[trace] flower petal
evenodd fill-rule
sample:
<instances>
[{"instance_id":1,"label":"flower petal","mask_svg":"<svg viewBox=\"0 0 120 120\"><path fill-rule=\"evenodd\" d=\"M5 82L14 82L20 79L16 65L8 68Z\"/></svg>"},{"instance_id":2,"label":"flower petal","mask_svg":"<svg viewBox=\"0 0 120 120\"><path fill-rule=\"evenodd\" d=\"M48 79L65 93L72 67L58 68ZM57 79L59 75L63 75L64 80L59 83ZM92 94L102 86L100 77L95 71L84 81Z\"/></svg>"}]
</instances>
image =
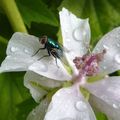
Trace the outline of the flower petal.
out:
<instances>
[{"instance_id":1,"label":"flower petal","mask_svg":"<svg viewBox=\"0 0 120 120\"><path fill-rule=\"evenodd\" d=\"M31 95L38 104L43 96L44 97L48 92L49 91L47 91L39 86L40 85L35 84L35 82L31 81L28 83L24 83L25 87L27 87L30 91Z\"/></svg>"},{"instance_id":2,"label":"flower petal","mask_svg":"<svg viewBox=\"0 0 120 120\"><path fill-rule=\"evenodd\" d=\"M65 53L67 59L70 64L72 68L74 64L73 63L73 59L77 56L81 56L87 52L90 40L90 29L88 21L88 19L82 19L78 18L73 14L66 9L64 8L63 7L62 11L59 12L60 18L61 27L63 39L63 43L64 47L68 49L68 52Z\"/></svg>"},{"instance_id":3,"label":"flower petal","mask_svg":"<svg viewBox=\"0 0 120 120\"><path fill-rule=\"evenodd\" d=\"M89 83L85 85L85 89L86 88L94 95L92 96L91 97L91 101L92 101L94 106L102 112L106 114L111 120L119 120L120 110L120 77L109 77L107 78L93 83Z\"/></svg>"},{"instance_id":4,"label":"flower petal","mask_svg":"<svg viewBox=\"0 0 120 120\"><path fill-rule=\"evenodd\" d=\"M108 74L118 70L120 69L120 27L118 27L114 29L110 32L105 35L98 43L93 51L94 53L99 52L101 52L104 48L105 50L106 48L107 52L105 55L103 60L100 64L100 72Z\"/></svg>"},{"instance_id":5,"label":"flower petal","mask_svg":"<svg viewBox=\"0 0 120 120\"><path fill-rule=\"evenodd\" d=\"M24 83L27 84L31 81L32 83L32 81L37 83L36 84L46 87L51 88L58 87L63 83L61 81L57 81L49 78L44 77L38 74L31 71L27 71L24 77L25 80Z\"/></svg>"},{"instance_id":6,"label":"flower petal","mask_svg":"<svg viewBox=\"0 0 120 120\"><path fill-rule=\"evenodd\" d=\"M45 117L45 120L95 120L95 117L93 112L90 106L85 100L82 95L75 87L70 87L68 88L63 88L56 92L56 93L52 98L52 100L48 108L48 110Z\"/></svg>"},{"instance_id":7,"label":"flower petal","mask_svg":"<svg viewBox=\"0 0 120 120\"><path fill-rule=\"evenodd\" d=\"M34 101L39 102L42 97L47 94L48 89L57 87L61 86L62 82L53 80L42 76L38 74L31 71L27 71L24 77L24 85L29 89L31 94L32 94L32 97L36 100Z\"/></svg>"},{"instance_id":8,"label":"flower petal","mask_svg":"<svg viewBox=\"0 0 120 120\"><path fill-rule=\"evenodd\" d=\"M42 100L39 105L40 106L38 106L30 112L27 118L27 120L43 120L47 109L49 104L49 100L47 98L43 100Z\"/></svg>"},{"instance_id":9,"label":"flower petal","mask_svg":"<svg viewBox=\"0 0 120 120\"><path fill-rule=\"evenodd\" d=\"M29 71L30 70L39 74L46 77L51 79L63 81L67 80L71 80L71 76L67 71L62 64L58 58L57 61L57 65L56 63L55 59L54 61L51 57L48 57L44 58L36 62L29 67Z\"/></svg>"},{"instance_id":10,"label":"flower petal","mask_svg":"<svg viewBox=\"0 0 120 120\"><path fill-rule=\"evenodd\" d=\"M50 79L42 76L31 71L27 71L27 72L24 77L24 85L30 90L30 94L31 93L33 98L34 98L36 102L39 102L42 97L47 94L47 90L51 88L53 88L61 86L61 82Z\"/></svg>"},{"instance_id":11,"label":"flower petal","mask_svg":"<svg viewBox=\"0 0 120 120\"><path fill-rule=\"evenodd\" d=\"M23 33L17 32L16 33L15 32L9 41L7 49L7 56L1 65L0 71L2 72L9 71L23 71L27 70L28 66L29 66L35 61L46 53L48 52L44 50L43 52L41 49L40 54L33 56L35 57L31 57L39 48L43 47L40 43L38 38L34 36Z\"/></svg>"}]
</instances>

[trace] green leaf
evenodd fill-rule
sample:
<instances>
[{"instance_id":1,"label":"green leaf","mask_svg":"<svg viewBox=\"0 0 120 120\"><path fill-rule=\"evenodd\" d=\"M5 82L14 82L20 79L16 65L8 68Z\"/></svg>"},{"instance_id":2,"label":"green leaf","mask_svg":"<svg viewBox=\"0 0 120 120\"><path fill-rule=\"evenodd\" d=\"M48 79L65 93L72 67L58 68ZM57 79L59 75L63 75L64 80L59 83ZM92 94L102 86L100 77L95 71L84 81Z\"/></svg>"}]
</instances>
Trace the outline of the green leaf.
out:
<instances>
[{"instance_id":1,"label":"green leaf","mask_svg":"<svg viewBox=\"0 0 120 120\"><path fill-rule=\"evenodd\" d=\"M42 23L51 25L56 26L58 26L58 21L54 14L52 13L50 9L48 9L47 5L43 3L43 2L39 0L34 0L36 1L32 0L18 0L16 1L20 10L25 23L29 28L31 24L31 22L33 22Z\"/></svg>"},{"instance_id":2,"label":"green leaf","mask_svg":"<svg viewBox=\"0 0 120 120\"><path fill-rule=\"evenodd\" d=\"M117 0L100 0L101 1L93 0L63 0L63 1L60 7L59 6L59 10L63 7L67 8L79 17L84 18L89 18L90 25L92 34L92 45L95 45L100 38L106 33L115 27L120 25L120 5L116 3L120 2Z\"/></svg>"},{"instance_id":3,"label":"green leaf","mask_svg":"<svg viewBox=\"0 0 120 120\"><path fill-rule=\"evenodd\" d=\"M30 34L34 34L34 35L39 37L44 35L48 35L47 36L56 40L57 40L56 34L58 30L58 27L57 27L50 25L39 23L39 24L34 22L31 24L31 28L28 30Z\"/></svg>"},{"instance_id":4,"label":"green leaf","mask_svg":"<svg viewBox=\"0 0 120 120\"><path fill-rule=\"evenodd\" d=\"M35 103L35 101L31 98L28 99L17 105L18 110L17 115L17 120L26 120L26 119L28 115L33 109L33 108L37 107L35 106L39 104Z\"/></svg>"},{"instance_id":5,"label":"green leaf","mask_svg":"<svg viewBox=\"0 0 120 120\"><path fill-rule=\"evenodd\" d=\"M6 16L2 13L0 13L0 35L6 38L10 38L13 32L9 22Z\"/></svg>"},{"instance_id":6,"label":"green leaf","mask_svg":"<svg viewBox=\"0 0 120 120\"><path fill-rule=\"evenodd\" d=\"M0 97L0 120L17 120L16 117L18 109L17 108L17 104L21 103L21 102L29 97L29 95L27 90L23 85L23 73L3 73L5 74L0 74L0 94L1 92Z\"/></svg>"}]
</instances>

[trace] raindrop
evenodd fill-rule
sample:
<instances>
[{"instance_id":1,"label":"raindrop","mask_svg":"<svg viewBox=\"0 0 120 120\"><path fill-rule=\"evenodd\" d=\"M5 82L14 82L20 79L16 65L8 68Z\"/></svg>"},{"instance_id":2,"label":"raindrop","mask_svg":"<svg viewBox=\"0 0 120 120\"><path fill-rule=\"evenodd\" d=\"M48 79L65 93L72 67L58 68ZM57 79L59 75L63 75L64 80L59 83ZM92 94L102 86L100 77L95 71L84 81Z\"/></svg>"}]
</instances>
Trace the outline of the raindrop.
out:
<instances>
[{"instance_id":1,"label":"raindrop","mask_svg":"<svg viewBox=\"0 0 120 120\"><path fill-rule=\"evenodd\" d=\"M68 33L68 30L64 30L65 33Z\"/></svg>"},{"instance_id":2,"label":"raindrop","mask_svg":"<svg viewBox=\"0 0 120 120\"><path fill-rule=\"evenodd\" d=\"M78 41L80 41L83 40L85 37L86 36L86 32L85 31L82 31L80 30L80 28L76 28L73 33L74 38ZM80 32L81 31L81 32Z\"/></svg>"},{"instance_id":3,"label":"raindrop","mask_svg":"<svg viewBox=\"0 0 120 120\"><path fill-rule=\"evenodd\" d=\"M118 46L116 47L120 47L120 44L119 43L115 44Z\"/></svg>"},{"instance_id":4,"label":"raindrop","mask_svg":"<svg viewBox=\"0 0 120 120\"><path fill-rule=\"evenodd\" d=\"M11 47L11 51L13 52L17 52L15 51L19 50L15 47Z\"/></svg>"},{"instance_id":5,"label":"raindrop","mask_svg":"<svg viewBox=\"0 0 120 120\"><path fill-rule=\"evenodd\" d=\"M36 115L36 111L35 108L32 112L32 115L35 116Z\"/></svg>"},{"instance_id":6,"label":"raindrop","mask_svg":"<svg viewBox=\"0 0 120 120\"><path fill-rule=\"evenodd\" d=\"M103 48L107 50L110 48L106 45L103 45Z\"/></svg>"},{"instance_id":7,"label":"raindrop","mask_svg":"<svg viewBox=\"0 0 120 120\"><path fill-rule=\"evenodd\" d=\"M24 49L24 52L28 54L30 54L30 51L26 49Z\"/></svg>"},{"instance_id":8,"label":"raindrop","mask_svg":"<svg viewBox=\"0 0 120 120\"><path fill-rule=\"evenodd\" d=\"M103 66L104 71L106 68L106 66Z\"/></svg>"},{"instance_id":9,"label":"raindrop","mask_svg":"<svg viewBox=\"0 0 120 120\"><path fill-rule=\"evenodd\" d=\"M79 111L85 111L83 110L87 109L87 107L85 103L81 101L77 101L75 105L75 108Z\"/></svg>"},{"instance_id":10,"label":"raindrop","mask_svg":"<svg viewBox=\"0 0 120 120\"><path fill-rule=\"evenodd\" d=\"M113 107L116 109L119 107L115 104L113 104Z\"/></svg>"},{"instance_id":11,"label":"raindrop","mask_svg":"<svg viewBox=\"0 0 120 120\"><path fill-rule=\"evenodd\" d=\"M41 64L40 66L40 70L43 72L46 72L48 70L46 65L45 64Z\"/></svg>"},{"instance_id":12,"label":"raindrop","mask_svg":"<svg viewBox=\"0 0 120 120\"><path fill-rule=\"evenodd\" d=\"M120 64L120 55L118 54L117 54L114 59L116 63Z\"/></svg>"}]
</instances>

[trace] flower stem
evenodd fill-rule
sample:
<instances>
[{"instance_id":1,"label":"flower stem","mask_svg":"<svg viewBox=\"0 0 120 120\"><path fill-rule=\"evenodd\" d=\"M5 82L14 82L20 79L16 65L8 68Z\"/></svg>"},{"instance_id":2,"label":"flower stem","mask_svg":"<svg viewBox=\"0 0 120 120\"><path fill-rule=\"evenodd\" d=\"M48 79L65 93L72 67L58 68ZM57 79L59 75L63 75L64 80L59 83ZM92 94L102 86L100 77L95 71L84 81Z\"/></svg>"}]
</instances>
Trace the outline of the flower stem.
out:
<instances>
[{"instance_id":1,"label":"flower stem","mask_svg":"<svg viewBox=\"0 0 120 120\"><path fill-rule=\"evenodd\" d=\"M3 9L8 18L10 23L12 27L15 32L17 31L22 32L27 32L27 30L25 26L19 11L17 6L15 2L15 0L0 0L0 5Z\"/></svg>"}]
</instances>

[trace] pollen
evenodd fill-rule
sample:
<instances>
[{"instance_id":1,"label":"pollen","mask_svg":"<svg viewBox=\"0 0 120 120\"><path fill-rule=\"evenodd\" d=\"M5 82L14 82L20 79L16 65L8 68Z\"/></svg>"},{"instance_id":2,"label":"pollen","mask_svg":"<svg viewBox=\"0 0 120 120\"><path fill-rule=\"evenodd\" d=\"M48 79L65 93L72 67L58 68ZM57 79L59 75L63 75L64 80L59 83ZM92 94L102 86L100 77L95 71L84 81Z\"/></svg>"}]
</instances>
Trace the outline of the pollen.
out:
<instances>
[{"instance_id":1,"label":"pollen","mask_svg":"<svg viewBox=\"0 0 120 120\"><path fill-rule=\"evenodd\" d=\"M92 54L86 54L81 57L75 57L75 59L73 61L76 67L79 71L81 73L87 76L92 76L96 75L99 71L99 64L103 59L104 55L106 52L105 48L101 53L94 54L90 53Z\"/></svg>"}]
</instances>

